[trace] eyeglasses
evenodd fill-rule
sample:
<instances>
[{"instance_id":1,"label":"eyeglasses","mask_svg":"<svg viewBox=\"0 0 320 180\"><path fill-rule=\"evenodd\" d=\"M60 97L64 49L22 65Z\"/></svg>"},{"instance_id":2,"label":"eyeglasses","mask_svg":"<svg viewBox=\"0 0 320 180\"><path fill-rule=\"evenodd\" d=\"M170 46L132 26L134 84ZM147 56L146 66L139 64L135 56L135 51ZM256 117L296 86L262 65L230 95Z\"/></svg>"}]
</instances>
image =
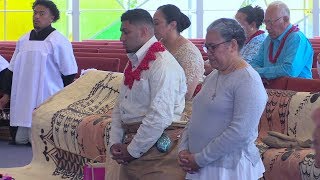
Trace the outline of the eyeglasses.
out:
<instances>
[{"instance_id":1,"label":"eyeglasses","mask_svg":"<svg viewBox=\"0 0 320 180\"><path fill-rule=\"evenodd\" d=\"M284 17L285 16L282 16L274 20L264 20L264 24L266 25L270 25L271 26L277 21Z\"/></svg>"},{"instance_id":2,"label":"eyeglasses","mask_svg":"<svg viewBox=\"0 0 320 180\"><path fill-rule=\"evenodd\" d=\"M232 40L229 40L216 44L211 45L213 44L210 45L206 44L203 45L203 49L205 53L208 53L208 51L212 52L220 45L231 41Z\"/></svg>"}]
</instances>

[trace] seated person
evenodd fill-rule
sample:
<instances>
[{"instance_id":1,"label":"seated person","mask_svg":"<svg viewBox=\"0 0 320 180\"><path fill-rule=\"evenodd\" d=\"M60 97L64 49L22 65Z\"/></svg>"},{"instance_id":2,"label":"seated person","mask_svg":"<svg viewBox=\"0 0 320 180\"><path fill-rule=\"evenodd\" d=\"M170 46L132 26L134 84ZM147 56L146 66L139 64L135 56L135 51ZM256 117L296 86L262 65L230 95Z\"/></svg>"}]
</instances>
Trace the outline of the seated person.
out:
<instances>
[{"instance_id":1,"label":"seated person","mask_svg":"<svg viewBox=\"0 0 320 180\"><path fill-rule=\"evenodd\" d=\"M239 9L235 17L236 19L240 24L243 28L246 34L246 40L244 45L240 52L241 56L249 63L251 62L253 58L257 55L262 44L266 37L264 31L258 29L262 24L264 17L264 11L259 6L253 7L250 5Z\"/></svg>"},{"instance_id":2,"label":"seated person","mask_svg":"<svg viewBox=\"0 0 320 180\"><path fill-rule=\"evenodd\" d=\"M264 32L265 31L259 30L259 28L262 24L264 17L264 11L260 8L262 7L257 6L253 8L250 4L249 6L244 7L239 9L235 17L236 19L240 24L243 28L246 34L246 40L244 45L240 52L240 55L249 63L251 62L253 58L257 55L262 44L265 39L266 36ZM204 65L205 71L205 75L207 75L213 70L208 60L207 60Z\"/></svg>"},{"instance_id":3,"label":"seated person","mask_svg":"<svg viewBox=\"0 0 320 180\"><path fill-rule=\"evenodd\" d=\"M298 26L292 25L290 22L290 12L286 4L279 1L275 1L268 6L265 15L264 23L269 34L261 47L257 56L251 62L252 67L260 74L261 78L270 79L286 76L312 79L311 67L312 69L313 55L313 50L310 43L303 33L299 30Z\"/></svg>"}]
</instances>

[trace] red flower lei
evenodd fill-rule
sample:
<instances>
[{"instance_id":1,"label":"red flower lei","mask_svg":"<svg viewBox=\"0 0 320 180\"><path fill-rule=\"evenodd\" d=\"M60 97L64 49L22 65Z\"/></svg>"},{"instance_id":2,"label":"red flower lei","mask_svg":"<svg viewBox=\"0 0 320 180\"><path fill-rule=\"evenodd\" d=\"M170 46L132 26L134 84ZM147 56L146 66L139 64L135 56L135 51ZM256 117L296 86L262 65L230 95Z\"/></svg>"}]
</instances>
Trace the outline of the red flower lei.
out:
<instances>
[{"instance_id":1,"label":"red flower lei","mask_svg":"<svg viewBox=\"0 0 320 180\"><path fill-rule=\"evenodd\" d=\"M258 31L253 34L253 35L249 37L250 38L246 40L245 43L246 44L247 44L255 37L261 34L264 34L265 32L261 30L258 30Z\"/></svg>"},{"instance_id":2,"label":"red flower lei","mask_svg":"<svg viewBox=\"0 0 320 180\"><path fill-rule=\"evenodd\" d=\"M130 89L131 89L135 80L139 81L140 80L141 72L144 70L148 70L149 68L149 62L156 60L156 56L155 53L165 51L165 49L163 45L159 42L155 42L155 43L151 45L142 61L140 63L138 67L133 71L132 70L132 64L130 60L124 72L125 79L124 80L124 85L128 86L129 88Z\"/></svg>"},{"instance_id":3,"label":"red flower lei","mask_svg":"<svg viewBox=\"0 0 320 180\"><path fill-rule=\"evenodd\" d=\"M299 30L298 26L295 26L293 25L286 34L285 34L280 43L280 45L274 57L272 57L273 53L273 43L271 40L269 47L269 61L274 64L275 62L276 64L277 59L279 56L284 46L286 40L290 33L299 31Z\"/></svg>"}]
</instances>

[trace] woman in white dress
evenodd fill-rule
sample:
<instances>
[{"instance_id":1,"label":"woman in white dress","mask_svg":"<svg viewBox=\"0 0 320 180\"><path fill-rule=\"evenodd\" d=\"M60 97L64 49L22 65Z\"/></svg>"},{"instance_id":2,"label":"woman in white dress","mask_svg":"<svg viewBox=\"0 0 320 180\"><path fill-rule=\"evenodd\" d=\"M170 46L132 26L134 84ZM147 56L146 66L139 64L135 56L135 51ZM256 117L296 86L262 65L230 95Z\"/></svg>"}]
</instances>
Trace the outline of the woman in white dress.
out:
<instances>
[{"instance_id":1,"label":"woman in white dress","mask_svg":"<svg viewBox=\"0 0 320 180\"><path fill-rule=\"evenodd\" d=\"M236 20L223 18L215 21L207 28L207 32L204 51L207 51L211 66L217 70L206 77L205 81L201 90L195 97L193 101L191 118L183 133L179 150L179 165L187 172L186 179L205 180L213 179L216 180L256 180L263 176L264 168L258 149L255 145L255 141L258 135L258 125L267 100L267 95L259 74L240 56L240 51L243 46L246 39L245 34L243 29Z\"/></svg>"}]
</instances>

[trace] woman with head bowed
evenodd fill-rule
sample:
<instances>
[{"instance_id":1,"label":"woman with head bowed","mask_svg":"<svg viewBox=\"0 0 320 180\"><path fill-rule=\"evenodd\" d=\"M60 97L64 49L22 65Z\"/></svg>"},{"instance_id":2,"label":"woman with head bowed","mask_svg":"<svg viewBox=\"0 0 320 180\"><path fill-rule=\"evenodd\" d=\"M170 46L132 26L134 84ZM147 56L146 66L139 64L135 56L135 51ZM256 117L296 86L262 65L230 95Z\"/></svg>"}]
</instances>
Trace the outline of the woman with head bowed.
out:
<instances>
[{"instance_id":1,"label":"woman with head bowed","mask_svg":"<svg viewBox=\"0 0 320 180\"><path fill-rule=\"evenodd\" d=\"M179 165L187 172L186 179L209 180L207 179L224 180L256 180L263 176L265 170L258 149L255 145L255 141L258 135L258 124L265 107L267 100L267 94L258 73L241 57L240 51L246 40L245 32L238 22L232 19L222 18L215 21L208 27L205 41L204 50L207 51L211 66L218 70L207 76L201 90L195 97L193 101L191 118L182 135L179 150Z\"/></svg>"},{"instance_id":2,"label":"woman with head bowed","mask_svg":"<svg viewBox=\"0 0 320 180\"><path fill-rule=\"evenodd\" d=\"M191 25L189 18L185 14L181 12L179 8L172 4L168 4L159 7L155 13L153 17L155 28L155 35L158 40L162 42L167 49L175 58L184 70L186 76L187 84L187 88L185 108L182 116L181 121L186 122L191 115L191 108L193 95L195 94L196 87L202 82L202 78L204 73L204 62L200 50L190 41L182 36L180 33Z\"/></svg>"},{"instance_id":3,"label":"woman with head bowed","mask_svg":"<svg viewBox=\"0 0 320 180\"><path fill-rule=\"evenodd\" d=\"M251 5L240 8L236 13L235 18L240 24L243 28L245 32L246 36L246 40L243 47L240 52L240 54L243 58L245 60L249 63L251 62L253 58L257 55L262 44L266 36L265 32L259 29L261 26L263 22L264 18L264 11L261 7L257 6L253 7ZM205 64L206 69L206 73L204 74L208 74L213 70L208 60Z\"/></svg>"},{"instance_id":4,"label":"woman with head bowed","mask_svg":"<svg viewBox=\"0 0 320 180\"><path fill-rule=\"evenodd\" d=\"M153 17L155 28L155 35L158 40L161 41L168 50L177 60L184 70L186 75L187 81L187 86L188 90L186 96L186 100L192 99L194 91L202 78L204 72L204 68L202 56L199 49L191 42L180 34L183 31L191 25L189 18L185 14L181 12L179 8L172 4L168 4L159 7L155 13Z\"/></svg>"},{"instance_id":5,"label":"woman with head bowed","mask_svg":"<svg viewBox=\"0 0 320 180\"><path fill-rule=\"evenodd\" d=\"M236 19L244 29L247 38L245 42L244 46L241 50L240 53L244 59L245 60L249 63L251 62L253 58L257 55L261 45L266 37L264 31L260 30L259 29L263 22L264 18L264 11L261 7L257 6L253 7L251 5L240 8L237 12L237 13L235 17Z\"/></svg>"}]
</instances>

